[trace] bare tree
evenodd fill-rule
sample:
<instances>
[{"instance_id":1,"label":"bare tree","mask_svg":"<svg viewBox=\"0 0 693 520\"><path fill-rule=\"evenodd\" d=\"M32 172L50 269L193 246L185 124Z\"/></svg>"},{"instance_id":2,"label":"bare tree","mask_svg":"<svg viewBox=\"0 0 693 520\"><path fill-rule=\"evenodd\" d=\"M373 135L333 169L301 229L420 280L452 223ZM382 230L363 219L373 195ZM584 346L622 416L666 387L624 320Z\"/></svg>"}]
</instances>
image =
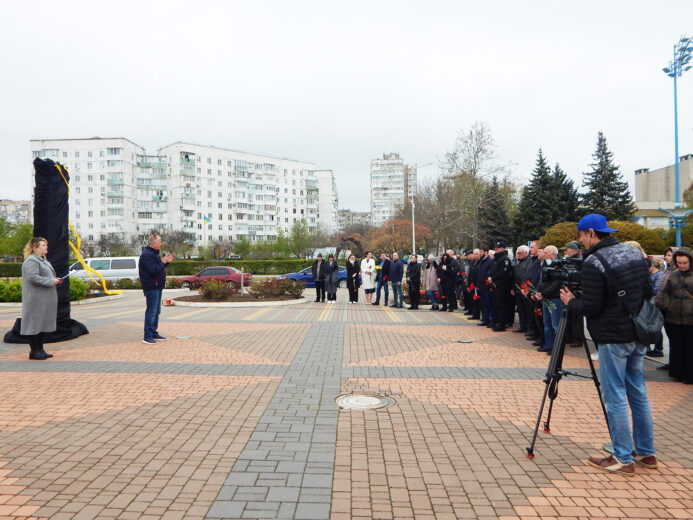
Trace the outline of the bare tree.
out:
<instances>
[{"instance_id":1,"label":"bare tree","mask_svg":"<svg viewBox=\"0 0 693 520\"><path fill-rule=\"evenodd\" d=\"M194 233L187 233L181 230L173 230L165 233L163 237L164 246L166 251L172 253L181 258L191 251L192 251L195 238Z\"/></svg>"},{"instance_id":2,"label":"bare tree","mask_svg":"<svg viewBox=\"0 0 693 520\"><path fill-rule=\"evenodd\" d=\"M494 204L504 204L502 200L495 201L487 200L489 193L488 187L492 176L500 177L504 182L507 175L507 166L497 162L494 150L494 141L490 130L485 123L476 122L468 130L460 131L457 138L453 149L445 154L445 158L442 165L444 172L443 178L449 182L455 183L450 188L455 194L457 204L453 206L459 213L459 224L457 228L462 238L470 242L472 246L476 247L480 245L483 235L480 225L480 211L485 205Z\"/></svg>"}]
</instances>

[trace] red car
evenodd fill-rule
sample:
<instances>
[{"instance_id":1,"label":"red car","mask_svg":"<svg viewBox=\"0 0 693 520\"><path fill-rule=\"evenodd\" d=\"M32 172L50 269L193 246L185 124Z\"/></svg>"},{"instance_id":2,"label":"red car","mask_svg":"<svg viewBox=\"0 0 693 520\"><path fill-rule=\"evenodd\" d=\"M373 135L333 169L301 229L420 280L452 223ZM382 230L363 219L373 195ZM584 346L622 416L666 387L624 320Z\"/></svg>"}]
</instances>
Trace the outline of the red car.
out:
<instances>
[{"instance_id":1,"label":"red car","mask_svg":"<svg viewBox=\"0 0 693 520\"><path fill-rule=\"evenodd\" d=\"M195 275L189 276L178 277L178 281L180 282L182 287L194 288L199 287L208 280L213 279L219 280L239 288L241 284L241 271L233 267L225 266L219 266L217 267L209 267L204 269ZM243 273L243 286L250 286L252 281L252 275L248 273Z\"/></svg>"}]
</instances>

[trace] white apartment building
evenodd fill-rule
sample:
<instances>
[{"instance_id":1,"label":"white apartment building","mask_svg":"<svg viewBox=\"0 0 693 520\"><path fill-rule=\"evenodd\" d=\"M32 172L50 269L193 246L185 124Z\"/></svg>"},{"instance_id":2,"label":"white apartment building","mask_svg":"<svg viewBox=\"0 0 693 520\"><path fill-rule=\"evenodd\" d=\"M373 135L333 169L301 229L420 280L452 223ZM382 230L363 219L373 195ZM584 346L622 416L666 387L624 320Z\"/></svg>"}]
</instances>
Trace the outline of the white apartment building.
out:
<instances>
[{"instance_id":1,"label":"white apartment building","mask_svg":"<svg viewBox=\"0 0 693 520\"><path fill-rule=\"evenodd\" d=\"M33 222L33 206L32 201L28 201L0 200L0 217L11 224L29 223Z\"/></svg>"},{"instance_id":2,"label":"white apartment building","mask_svg":"<svg viewBox=\"0 0 693 520\"><path fill-rule=\"evenodd\" d=\"M338 211L338 229L343 230L348 227L355 225L361 225L372 226L372 216L370 212L359 212L348 209L342 209Z\"/></svg>"},{"instance_id":3,"label":"white apartment building","mask_svg":"<svg viewBox=\"0 0 693 520\"><path fill-rule=\"evenodd\" d=\"M98 240L102 234L128 236L147 233L151 229L185 231L198 246L218 240L239 240L245 237L252 241L261 241L275 238L280 227L287 234L295 222L304 219L312 232L330 223L321 221L318 209L336 203L336 192L327 189L321 196L318 190L318 177L313 163L284 159L189 143L177 142L159 149L156 155L148 155L142 147L124 138L94 138L82 139L31 140L31 149L34 157L51 158L67 166L71 175L70 206L70 219L85 240Z\"/></svg>"},{"instance_id":4,"label":"white apartment building","mask_svg":"<svg viewBox=\"0 0 693 520\"><path fill-rule=\"evenodd\" d=\"M398 209L403 206L411 193L416 188L417 178L417 168L415 164L406 165L397 153L385 153L381 159L375 159L371 160L370 175L371 213L373 226L379 227L389 219L393 218Z\"/></svg>"},{"instance_id":5,"label":"white apartment building","mask_svg":"<svg viewBox=\"0 0 693 520\"><path fill-rule=\"evenodd\" d=\"M336 232L338 228L338 198L336 181L332 170L316 170L317 184L319 220L323 230L329 234Z\"/></svg>"}]
</instances>

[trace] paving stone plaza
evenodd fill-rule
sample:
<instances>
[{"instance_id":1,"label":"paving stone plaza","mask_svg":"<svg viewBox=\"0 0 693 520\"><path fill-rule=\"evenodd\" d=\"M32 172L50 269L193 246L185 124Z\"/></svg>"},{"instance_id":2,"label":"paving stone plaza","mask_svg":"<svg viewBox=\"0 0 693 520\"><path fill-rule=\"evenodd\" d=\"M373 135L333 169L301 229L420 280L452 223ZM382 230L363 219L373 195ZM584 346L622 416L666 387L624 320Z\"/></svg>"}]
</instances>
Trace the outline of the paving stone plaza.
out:
<instances>
[{"instance_id":1,"label":"paving stone plaza","mask_svg":"<svg viewBox=\"0 0 693 520\"><path fill-rule=\"evenodd\" d=\"M502 519L507 520L621 518L640 519L693 518L693 387L670 380L651 359L646 361L647 387L653 409L658 470L637 469L634 478L610 474L585 465L587 456L599 454L609 437L592 380L569 377L561 381L548 435L540 432L533 461L525 457L544 389L543 379L549 359L518 334L493 332L466 319L462 312L446 313L347 304L345 291L338 294L338 305L311 303L283 307L227 308L164 307L159 329L168 339L153 346L141 344L144 297L135 290L119 299L73 306L72 316L87 326L91 333L68 342L47 345L53 360L28 361L28 346L0 343L0 519L187 519L281 518L286 519ZM367 411L340 409L333 399L352 392L390 396L396 402L389 408ZM567 349L563 367L587 375L588 367L584 349ZM8 331L21 309L5 305L0 308L2 331Z\"/></svg>"}]
</instances>

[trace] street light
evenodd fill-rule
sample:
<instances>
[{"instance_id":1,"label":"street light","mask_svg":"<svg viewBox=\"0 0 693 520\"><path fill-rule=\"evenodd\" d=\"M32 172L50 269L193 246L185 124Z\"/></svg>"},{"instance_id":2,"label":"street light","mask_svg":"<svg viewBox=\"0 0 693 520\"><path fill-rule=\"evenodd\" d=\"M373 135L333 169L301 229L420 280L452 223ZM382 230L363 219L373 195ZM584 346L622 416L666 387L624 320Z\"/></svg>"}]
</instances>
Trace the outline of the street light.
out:
<instances>
[{"instance_id":1,"label":"street light","mask_svg":"<svg viewBox=\"0 0 693 520\"><path fill-rule=\"evenodd\" d=\"M673 60L669 62L669 66L662 69L665 74L674 79L674 104L675 126L675 207L673 211L660 208L660 210L669 214L670 227L676 227L676 246L681 247L681 229L684 224L684 220L692 211L688 211L684 212L680 211L681 205L679 193L679 162L678 139L677 89L677 77L681 77L682 73L691 69L691 65L689 65L693 51L693 42L690 38L682 36L677 44L674 45L674 56Z\"/></svg>"},{"instance_id":2,"label":"street light","mask_svg":"<svg viewBox=\"0 0 693 520\"><path fill-rule=\"evenodd\" d=\"M418 170L425 167L435 164L431 162L421 166L417 166L417 183L412 187L412 191L410 195L412 218L412 254L416 255L415 240L415 217L414 212L415 208L414 195L414 191L418 182Z\"/></svg>"}]
</instances>

